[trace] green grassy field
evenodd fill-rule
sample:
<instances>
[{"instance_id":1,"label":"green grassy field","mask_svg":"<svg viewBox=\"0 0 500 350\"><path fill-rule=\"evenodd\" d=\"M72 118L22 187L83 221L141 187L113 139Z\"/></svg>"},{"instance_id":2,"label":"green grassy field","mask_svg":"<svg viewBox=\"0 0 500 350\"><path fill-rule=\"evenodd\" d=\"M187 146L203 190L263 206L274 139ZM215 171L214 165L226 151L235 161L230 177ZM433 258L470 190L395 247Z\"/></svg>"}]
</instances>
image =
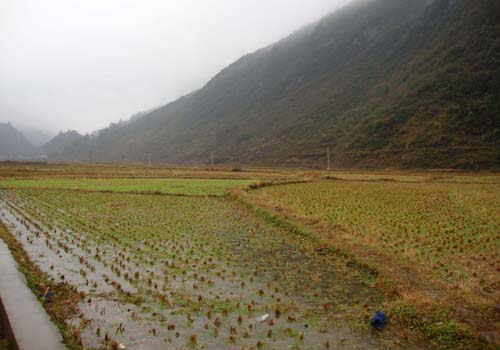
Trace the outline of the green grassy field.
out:
<instances>
[{"instance_id":1,"label":"green grassy field","mask_svg":"<svg viewBox=\"0 0 500 350\"><path fill-rule=\"evenodd\" d=\"M127 192L142 192L183 195L208 195L221 196L225 194L228 189L245 186L255 181L251 180L235 179L191 179L169 178L110 178L102 179L98 178L88 179L83 178L77 179L49 178L47 179L12 179L0 180L0 188L33 188L56 189L64 189L94 191Z\"/></svg>"}]
</instances>

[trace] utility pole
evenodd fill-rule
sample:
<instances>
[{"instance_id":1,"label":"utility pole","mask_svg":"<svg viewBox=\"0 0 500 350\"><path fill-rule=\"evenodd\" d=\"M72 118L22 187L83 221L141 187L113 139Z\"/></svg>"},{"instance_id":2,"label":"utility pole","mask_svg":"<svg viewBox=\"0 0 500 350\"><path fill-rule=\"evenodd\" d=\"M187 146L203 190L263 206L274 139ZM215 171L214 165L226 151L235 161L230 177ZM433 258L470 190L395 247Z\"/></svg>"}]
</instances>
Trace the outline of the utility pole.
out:
<instances>
[{"instance_id":1,"label":"utility pole","mask_svg":"<svg viewBox=\"0 0 500 350\"><path fill-rule=\"evenodd\" d=\"M214 165L214 153L212 150L211 155L211 166L213 169Z\"/></svg>"},{"instance_id":2,"label":"utility pole","mask_svg":"<svg viewBox=\"0 0 500 350\"><path fill-rule=\"evenodd\" d=\"M91 163L92 165L93 161L93 150L91 150L93 149L89 150L89 163Z\"/></svg>"},{"instance_id":3,"label":"utility pole","mask_svg":"<svg viewBox=\"0 0 500 350\"><path fill-rule=\"evenodd\" d=\"M331 149L327 148L327 170L330 170L330 150Z\"/></svg>"}]
</instances>

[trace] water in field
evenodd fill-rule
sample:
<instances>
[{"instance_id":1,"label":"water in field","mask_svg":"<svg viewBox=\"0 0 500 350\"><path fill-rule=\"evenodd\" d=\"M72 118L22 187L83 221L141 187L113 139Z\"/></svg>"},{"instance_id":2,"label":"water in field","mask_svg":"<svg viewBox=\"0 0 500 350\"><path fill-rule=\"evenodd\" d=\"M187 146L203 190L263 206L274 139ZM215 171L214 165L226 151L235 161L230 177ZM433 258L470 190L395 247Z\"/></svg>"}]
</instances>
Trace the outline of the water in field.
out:
<instances>
[{"instance_id":1,"label":"water in field","mask_svg":"<svg viewBox=\"0 0 500 350\"><path fill-rule=\"evenodd\" d=\"M284 232L254 217L247 211L223 198L158 196L42 190L0 191L0 215L35 263L56 282L67 282L86 294L80 305L81 314L68 321L78 330L86 350L123 343L128 349L370 349L394 347L392 341L367 331L366 322L382 298L370 286L370 276L347 267L344 260L323 253L307 239Z\"/></svg>"}]
</instances>

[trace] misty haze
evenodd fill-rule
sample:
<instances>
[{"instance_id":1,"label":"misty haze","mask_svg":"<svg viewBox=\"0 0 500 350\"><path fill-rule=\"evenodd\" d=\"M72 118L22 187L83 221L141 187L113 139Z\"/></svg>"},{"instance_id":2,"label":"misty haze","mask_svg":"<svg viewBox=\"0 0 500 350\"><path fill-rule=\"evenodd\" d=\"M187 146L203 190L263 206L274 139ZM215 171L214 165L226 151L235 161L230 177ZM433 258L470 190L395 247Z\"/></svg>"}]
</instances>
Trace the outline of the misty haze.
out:
<instances>
[{"instance_id":1,"label":"misty haze","mask_svg":"<svg viewBox=\"0 0 500 350\"><path fill-rule=\"evenodd\" d=\"M328 12L344 4L348 0L315 0L310 2L274 0L269 2L212 0L206 1L149 1L145 4L139 1L88 1L76 3L54 0L44 2L9 0L0 4L0 73L2 77L0 84L0 121L55 132L71 129L83 133L92 132L122 119L127 119L134 113L163 105L201 87L219 71L236 59L280 39L295 30L318 19Z\"/></svg>"},{"instance_id":2,"label":"misty haze","mask_svg":"<svg viewBox=\"0 0 500 350\"><path fill-rule=\"evenodd\" d=\"M2 0L0 8L0 350L230 349L497 349L500 345L499 308L500 296L500 0L199 0L171 1L149 0L64 1Z\"/></svg>"}]
</instances>

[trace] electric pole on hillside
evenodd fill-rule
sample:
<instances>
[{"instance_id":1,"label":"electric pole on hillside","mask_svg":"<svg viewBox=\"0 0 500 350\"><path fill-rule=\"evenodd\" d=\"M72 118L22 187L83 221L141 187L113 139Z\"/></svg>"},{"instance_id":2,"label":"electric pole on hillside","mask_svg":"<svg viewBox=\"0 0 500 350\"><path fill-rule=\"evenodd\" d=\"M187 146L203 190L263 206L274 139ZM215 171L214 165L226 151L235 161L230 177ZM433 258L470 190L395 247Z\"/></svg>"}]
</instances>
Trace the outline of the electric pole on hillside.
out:
<instances>
[{"instance_id":1,"label":"electric pole on hillside","mask_svg":"<svg viewBox=\"0 0 500 350\"><path fill-rule=\"evenodd\" d=\"M92 164L93 162L93 150L89 150L89 163Z\"/></svg>"},{"instance_id":2,"label":"electric pole on hillside","mask_svg":"<svg viewBox=\"0 0 500 350\"><path fill-rule=\"evenodd\" d=\"M327 170L330 170L330 150L331 149L327 148Z\"/></svg>"},{"instance_id":3,"label":"electric pole on hillside","mask_svg":"<svg viewBox=\"0 0 500 350\"><path fill-rule=\"evenodd\" d=\"M213 169L214 165L214 153L212 150L211 155L211 166Z\"/></svg>"}]
</instances>

